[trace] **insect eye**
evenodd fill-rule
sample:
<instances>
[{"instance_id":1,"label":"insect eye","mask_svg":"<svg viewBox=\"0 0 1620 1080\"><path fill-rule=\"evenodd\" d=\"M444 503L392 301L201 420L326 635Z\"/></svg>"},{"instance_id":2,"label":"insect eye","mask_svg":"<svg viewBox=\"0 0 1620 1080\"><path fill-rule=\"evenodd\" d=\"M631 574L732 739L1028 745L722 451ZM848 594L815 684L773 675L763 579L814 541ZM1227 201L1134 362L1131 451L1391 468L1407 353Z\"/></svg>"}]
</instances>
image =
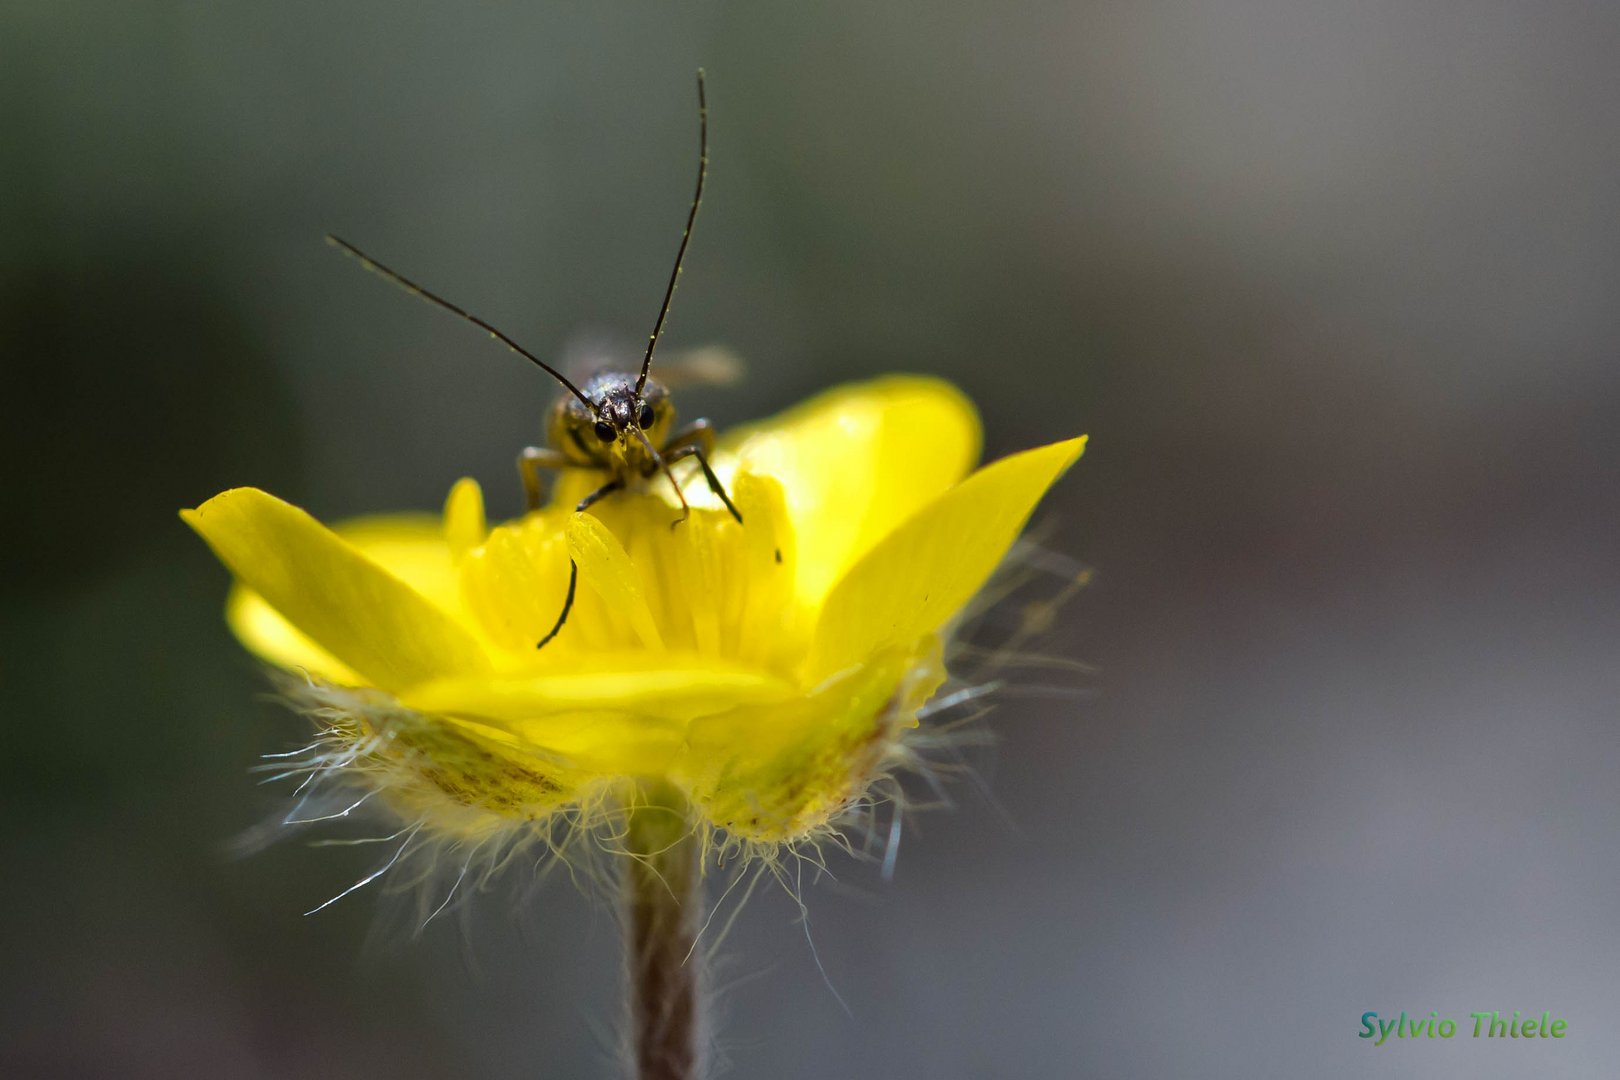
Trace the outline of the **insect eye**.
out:
<instances>
[{"instance_id":1,"label":"insect eye","mask_svg":"<svg viewBox=\"0 0 1620 1080\"><path fill-rule=\"evenodd\" d=\"M644 429L648 428L652 426L655 418L652 406L644 403L641 407L639 415L639 426Z\"/></svg>"},{"instance_id":2,"label":"insect eye","mask_svg":"<svg viewBox=\"0 0 1620 1080\"><path fill-rule=\"evenodd\" d=\"M597 421L594 426L594 430L596 435L599 440L605 443L614 441L617 437L617 433L612 425L604 421Z\"/></svg>"}]
</instances>

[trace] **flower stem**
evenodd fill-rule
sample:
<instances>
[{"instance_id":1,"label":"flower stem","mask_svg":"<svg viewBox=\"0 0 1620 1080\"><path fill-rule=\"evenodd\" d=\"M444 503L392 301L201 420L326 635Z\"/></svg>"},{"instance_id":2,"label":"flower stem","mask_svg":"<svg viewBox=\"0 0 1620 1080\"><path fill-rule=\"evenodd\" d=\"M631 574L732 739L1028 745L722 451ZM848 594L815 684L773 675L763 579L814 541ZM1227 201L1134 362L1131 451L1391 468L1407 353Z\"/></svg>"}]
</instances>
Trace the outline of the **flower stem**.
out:
<instances>
[{"instance_id":1,"label":"flower stem","mask_svg":"<svg viewBox=\"0 0 1620 1080\"><path fill-rule=\"evenodd\" d=\"M700 846L690 809L683 794L667 783L649 782L638 787L629 806L627 834L628 855L622 880L626 903L626 946L634 1061L638 1080L695 1080L700 1075L701 967L694 947L702 909Z\"/></svg>"}]
</instances>

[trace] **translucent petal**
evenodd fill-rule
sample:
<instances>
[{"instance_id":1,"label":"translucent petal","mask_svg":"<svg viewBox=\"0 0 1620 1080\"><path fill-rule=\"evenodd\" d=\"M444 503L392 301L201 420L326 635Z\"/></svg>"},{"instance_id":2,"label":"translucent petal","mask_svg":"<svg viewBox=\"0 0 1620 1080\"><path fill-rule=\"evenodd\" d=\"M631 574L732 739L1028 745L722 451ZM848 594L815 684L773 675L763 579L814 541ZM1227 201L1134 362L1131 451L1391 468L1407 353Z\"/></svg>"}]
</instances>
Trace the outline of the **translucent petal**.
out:
<instances>
[{"instance_id":1,"label":"translucent petal","mask_svg":"<svg viewBox=\"0 0 1620 1080\"><path fill-rule=\"evenodd\" d=\"M580 580L595 592L611 612L626 621L646 648L662 648L663 641L640 581L638 572L618 538L598 518L586 513L575 513L570 520L567 529L568 549L578 566Z\"/></svg>"},{"instance_id":2,"label":"translucent petal","mask_svg":"<svg viewBox=\"0 0 1620 1080\"><path fill-rule=\"evenodd\" d=\"M1014 454L981 469L909 519L871 549L835 586L822 613L806 675L812 680L837 672L883 649L912 642L939 629L959 611L984 584L1016 538L1045 491L1084 452L1084 437Z\"/></svg>"},{"instance_id":3,"label":"translucent petal","mask_svg":"<svg viewBox=\"0 0 1620 1080\"><path fill-rule=\"evenodd\" d=\"M440 533L437 547L446 569L423 553L419 534L399 522L358 527L359 538L391 561L389 570L301 510L256 489L238 487L182 514L242 584L253 590L309 640L374 685L393 690L440 675L485 671L489 665L482 646L446 611L429 600L424 592L445 590L455 596L455 576L448 568L448 551ZM405 568L429 587L421 591L406 584L395 568Z\"/></svg>"},{"instance_id":4,"label":"translucent petal","mask_svg":"<svg viewBox=\"0 0 1620 1080\"><path fill-rule=\"evenodd\" d=\"M302 671L327 681L349 686L365 685L365 680L294 627L261 597L250 589L237 584L230 592L226 612L227 623L242 643L257 656L285 669Z\"/></svg>"},{"instance_id":5,"label":"translucent petal","mask_svg":"<svg viewBox=\"0 0 1620 1080\"><path fill-rule=\"evenodd\" d=\"M460 619L464 614L458 575L446 538L446 523L437 516L426 514L397 514L350 519L328 527L344 542L422 595L436 607Z\"/></svg>"},{"instance_id":6,"label":"translucent petal","mask_svg":"<svg viewBox=\"0 0 1620 1080\"><path fill-rule=\"evenodd\" d=\"M974 407L954 386L934 378L894 376L831 390L771 420L728 436L738 469L776 478L783 485L798 547L797 589L804 602L818 603L843 573L897 524L947 490L971 469L980 451L980 427Z\"/></svg>"},{"instance_id":7,"label":"translucent petal","mask_svg":"<svg viewBox=\"0 0 1620 1080\"><path fill-rule=\"evenodd\" d=\"M463 607L445 537L449 520L442 524L437 518L420 513L359 518L330 527L338 536L443 609L459 617ZM236 583L227 602L226 621L238 638L255 654L281 667L302 671L343 685L363 685L367 681L312 641L249 587ZM451 504L460 500L464 515L468 508L466 486L470 483L481 523L482 502L475 483L465 479L452 491Z\"/></svg>"}]
</instances>

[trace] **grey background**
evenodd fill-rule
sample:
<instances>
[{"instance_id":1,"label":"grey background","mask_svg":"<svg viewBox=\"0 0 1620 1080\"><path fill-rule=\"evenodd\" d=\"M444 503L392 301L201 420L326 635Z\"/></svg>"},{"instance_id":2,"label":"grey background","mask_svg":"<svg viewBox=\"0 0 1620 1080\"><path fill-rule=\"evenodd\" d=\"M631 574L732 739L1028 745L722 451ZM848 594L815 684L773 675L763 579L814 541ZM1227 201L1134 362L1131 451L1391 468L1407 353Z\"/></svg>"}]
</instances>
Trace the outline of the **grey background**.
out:
<instances>
[{"instance_id":1,"label":"grey background","mask_svg":"<svg viewBox=\"0 0 1620 1080\"><path fill-rule=\"evenodd\" d=\"M1620 1051L1616 542L1620 319L1620 7L1597 3L953 3L256 4L11 2L0 11L0 329L4 512L0 1072L42 1077L607 1076L619 958L613 924L562 881L524 904L493 895L413 943L368 895L301 917L368 867L365 852L282 845L240 861L226 845L277 804L244 770L300 735L218 619L226 576L173 513L231 484L257 483L330 518L438 504L456 476L479 476L499 514L518 509L512 454L533 438L552 389L529 367L358 272L319 243L338 231L463 301L544 354L582 330L646 333L690 194L693 68L710 70L714 171L668 341L729 344L750 361L747 382L684 399L724 425L765 414L831 383L896 369L942 373L982 403L992 454L1087 430L1093 448L1046 505L1054 546L1098 568L1047 647L1097 665L1086 700L1010 700L989 721L1000 746L971 758L991 794L958 782L958 808L912 823L893 883L847 859L806 895L828 992L786 896L762 889L733 931L721 968L724 1047L738 1077L1604 1076ZM1361 1013L1550 1009L1571 1025L1563 1042L1359 1041Z\"/></svg>"}]
</instances>

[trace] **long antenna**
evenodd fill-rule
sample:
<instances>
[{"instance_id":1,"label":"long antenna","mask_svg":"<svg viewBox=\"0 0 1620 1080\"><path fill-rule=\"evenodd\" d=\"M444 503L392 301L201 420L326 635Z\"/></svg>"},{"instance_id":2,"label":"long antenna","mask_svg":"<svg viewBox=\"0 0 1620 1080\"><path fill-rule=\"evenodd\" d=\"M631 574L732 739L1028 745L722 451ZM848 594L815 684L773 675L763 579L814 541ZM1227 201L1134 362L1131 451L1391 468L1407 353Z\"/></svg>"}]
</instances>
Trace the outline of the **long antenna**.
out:
<instances>
[{"instance_id":1,"label":"long antenna","mask_svg":"<svg viewBox=\"0 0 1620 1080\"><path fill-rule=\"evenodd\" d=\"M325 238L327 242L358 261L365 269L381 276L413 295L445 309L485 331L512 351L529 360L554 377L596 416L597 408L574 384L558 371L519 345L513 340L487 322L439 296L377 261L353 245L329 233Z\"/></svg>"},{"instance_id":2,"label":"long antenna","mask_svg":"<svg viewBox=\"0 0 1620 1080\"><path fill-rule=\"evenodd\" d=\"M647 379L653 354L659 339L681 271L684 257L701 200L708 162L707 147L707 117L704 72L700 67L697 74L700 128L700 164L694 197L691 205L672 274L666 290L656 324L652 332L636 386L636 395L640 396Z\"/></svg>"}]
</instances>

